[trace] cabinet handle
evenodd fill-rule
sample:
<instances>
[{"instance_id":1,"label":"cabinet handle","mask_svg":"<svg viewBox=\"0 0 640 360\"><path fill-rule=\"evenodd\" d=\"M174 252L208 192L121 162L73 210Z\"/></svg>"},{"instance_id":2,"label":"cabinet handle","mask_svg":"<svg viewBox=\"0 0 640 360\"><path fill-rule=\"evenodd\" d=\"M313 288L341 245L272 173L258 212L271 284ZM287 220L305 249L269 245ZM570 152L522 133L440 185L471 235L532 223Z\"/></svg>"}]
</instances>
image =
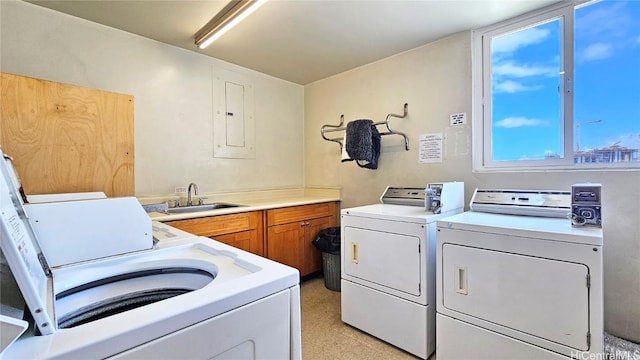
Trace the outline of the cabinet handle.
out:
<instances>
[{"instance_id":1,"label":"cabinet handle","mask_svg":"<svg viewBox=\"0 0 640 360\"><path fill-rule=\"evenodd\" d=\"M356 264L358 264L357 246L359 244L351 242L352 252L352 262Z\"/></svg>"}]
</instances>

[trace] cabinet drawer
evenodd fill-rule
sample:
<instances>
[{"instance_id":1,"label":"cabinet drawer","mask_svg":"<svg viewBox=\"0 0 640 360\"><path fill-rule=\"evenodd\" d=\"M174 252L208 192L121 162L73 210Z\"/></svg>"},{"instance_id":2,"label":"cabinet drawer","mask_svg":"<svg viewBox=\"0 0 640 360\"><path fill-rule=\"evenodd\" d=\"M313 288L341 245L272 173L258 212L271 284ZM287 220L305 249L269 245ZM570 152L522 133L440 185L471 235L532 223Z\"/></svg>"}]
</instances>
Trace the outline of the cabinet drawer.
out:
<instances>
[{"instance_id":1,"label":"cabinet drawer","mask_svg":"<svg viewBox=\"0 0 640 360\"><path fill-rule=\"evenodd\" d=\"M173 226L180 229L200 236L213 237L217 235L228 234L243 231L258 229L262 223L262 212L251 212L223 215L174 221L167 222L168 225Z\"/></svg>"},{"instance_id":2,"label":"cabinet drawer","mask_svg":"<svg viewBox=\"0 0 640 360\"><path fill-rule=\"evenodd\" d=\"M270 226L308 220L328 216L337 216L337 202L327 202L325 203L313 204L309 205L295 206L275 209L267 210L267 225Z\"/></svg>"}]
</instances>

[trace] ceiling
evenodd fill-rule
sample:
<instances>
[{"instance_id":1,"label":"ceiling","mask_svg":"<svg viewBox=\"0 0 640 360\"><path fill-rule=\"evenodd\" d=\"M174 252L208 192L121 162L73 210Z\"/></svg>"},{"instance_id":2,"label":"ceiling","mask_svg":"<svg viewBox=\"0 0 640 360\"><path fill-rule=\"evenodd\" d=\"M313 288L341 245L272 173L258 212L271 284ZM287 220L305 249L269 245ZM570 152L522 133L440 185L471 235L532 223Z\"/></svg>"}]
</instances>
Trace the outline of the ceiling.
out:
<instances>
[{"instance_id":1,"label":"ceiling","mask_svg":"<svg viewBox=\"0 0 640 360\"><path fill-rule=\"evenodd\" d=\"M207 48L201 51L194 44L194 34L225 6L229 0L192 1L188 0L43 0L26 0L32 3L159 41L197 52L302 85L408 50L460 31L482 27L553 3L559 0L300 0L271 0Z\"/></svg>"}]
</instances>

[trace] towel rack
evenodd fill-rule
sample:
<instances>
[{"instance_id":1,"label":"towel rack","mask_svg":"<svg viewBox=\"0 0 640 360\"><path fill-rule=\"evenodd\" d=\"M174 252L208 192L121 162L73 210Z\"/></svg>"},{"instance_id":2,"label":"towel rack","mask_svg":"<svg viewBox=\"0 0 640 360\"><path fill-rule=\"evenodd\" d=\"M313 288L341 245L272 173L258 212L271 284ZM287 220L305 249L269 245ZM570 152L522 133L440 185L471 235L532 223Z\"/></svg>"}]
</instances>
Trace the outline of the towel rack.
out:
<instances>
[{"instance_id":1,"label":"towel rack","mask_svg":"<svg viewBox=\"0 0 640 360\"><path fill-rule=\"evenodd\" d=\"M387 115L385 121L376 122L372 125L385 125L387 130L383 132L380 132L380 135L401 135L404 139L406 152L409 150L409 143L407 135L401 132L393 130L390 125L389 121L391 117L401 118L405 118L408 113L408 103L404 103L404 112L402 115L396 114L391 113ZM332 132L343 131L347 129L344 125L344 113L340 117L340 123L337 125L332 125L326 124L321 127L321 135L324 140L336 142L340 145L340 150L344 146L342 142L344 138L329 138L324 135L327 133Z\"/></svg>"}]
</instances>

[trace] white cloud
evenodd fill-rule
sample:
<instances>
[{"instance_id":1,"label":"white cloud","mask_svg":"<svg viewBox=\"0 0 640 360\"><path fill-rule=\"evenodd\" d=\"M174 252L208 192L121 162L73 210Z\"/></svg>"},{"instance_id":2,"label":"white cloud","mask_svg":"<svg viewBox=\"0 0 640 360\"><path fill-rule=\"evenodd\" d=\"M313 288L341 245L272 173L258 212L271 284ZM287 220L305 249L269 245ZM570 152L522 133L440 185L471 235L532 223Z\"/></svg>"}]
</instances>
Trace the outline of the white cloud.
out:
<instances>
[{"instance_id":1,"label":"white cloud","mask_svg":"<svg viewBox=\"0 0 640 360\"><path fill-rule=\"evenodd\" d=\"M494 88L494 93L512 93L537 90L542 88L542 86L527 86L515 81L509 80L498 83Z\"/></svg>"},{"instance_id":2,"label":"white cloud","mask_svg":"<svg viewBox=\"0 0 640 360\"><path fill-rule=\"evenodd\" d=\"M535 27L498 37L492 40L491 47L492 53L501 52L512 52L520 48L524 47L544 41L549 35L550 31L547 29L542 29Z\"/></svg>"},{"instance_id":3,"label":"white cloud","mask_svg":"<svg viewBox=\"0 0 640 360\"><path fill-rule=\"evenodd\" d=\"M524 117L509 117L495 123L495 126L505 128L533 127L540 127L548 125L547 121L535 119L531 119Z\"/></svg>"},{"instance_id":4,"label":"white cloud","mask_svg":"<svg viewBox=\"0 0 640 360\"><path fill-rule=\"evenodd\" d=\"M583 61L589 61L600 60L608 58L612 56L613 52L613 48L611 44L603 43L595 43L588 46L584 49L580 55L580 59Z\"/></svg>"},{"instance_id":5,"label":"white cloud","mask_svg":"<svg viewBox=\"0 0 640 360\"><path fill-rule=\"evenodd\" d=\"M503 76L509 76L519 78L539 75L550 76L558 75L559 71L558 67L535 65L518 65L511 62L507 62L492 67L492 75Z\"/></svg>"},{"instance_id":6,"label":"white cloud","mask_svg":"<svg viewBox=\"0 0 640 360\"><path fill-rule=\"evenodd\" d=\"M628 33L628 30L633 28L634 21L629 10L624 9L629 5L622 1L611 1L605 6L595 6L586 12L576 12L576 18L574 23L576 36L584 37L584 39L597 38L608 38L624 36Z\"/></svg>"}]
</instances>

